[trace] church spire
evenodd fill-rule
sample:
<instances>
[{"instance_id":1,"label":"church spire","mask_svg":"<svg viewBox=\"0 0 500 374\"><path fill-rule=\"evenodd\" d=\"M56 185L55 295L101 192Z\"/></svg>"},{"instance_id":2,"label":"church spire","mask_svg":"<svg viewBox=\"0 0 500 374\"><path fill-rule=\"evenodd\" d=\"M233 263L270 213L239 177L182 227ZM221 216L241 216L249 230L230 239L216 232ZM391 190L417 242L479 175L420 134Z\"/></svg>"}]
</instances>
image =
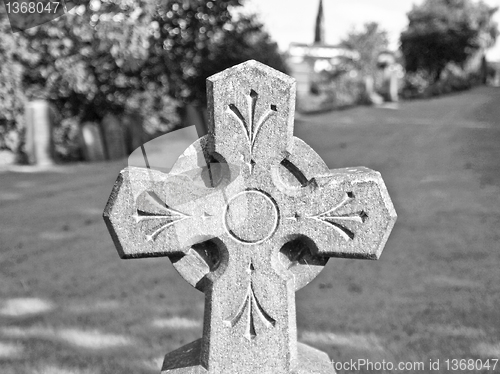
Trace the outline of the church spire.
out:
<instances>
[{"instance_id":1,"label":"church spire","mask_svg":"<svg viewBox=\"0 0 500 374\"><path fill-rule=\"evenodd\" d=\"M324 22L323 5L323 1L319 0L319 6L317 15L316 19L315 32L314 44L325 44L325 37Z\"/></svg>"}]
</instances>

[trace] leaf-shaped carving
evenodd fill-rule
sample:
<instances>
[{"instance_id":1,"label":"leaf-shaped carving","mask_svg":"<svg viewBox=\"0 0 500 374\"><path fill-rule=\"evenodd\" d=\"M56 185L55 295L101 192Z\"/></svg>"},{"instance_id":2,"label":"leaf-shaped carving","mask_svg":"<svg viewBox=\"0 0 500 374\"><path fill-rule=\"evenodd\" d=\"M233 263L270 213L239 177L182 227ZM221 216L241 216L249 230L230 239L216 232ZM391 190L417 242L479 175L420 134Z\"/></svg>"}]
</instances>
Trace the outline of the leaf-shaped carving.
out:
<instances>
[{"instance_id":1,"label":"leaf-shaped carving","mask_svg":"<svg viewBox=\"0 0 500 374\"><path fill-rule=\"evenodd\" d=\"M269 315L262 307L254 293L252 281L250 281L248 287L245 297L236 315L232 318L224 321L227 326L234 327L246 316L244 337L249 341L255 338L257 334L255 327L255 319L259 319L265 328L270 328L274 326L276 321L271 317ZM250 274L254 269L252 263L249 269Z\"/></svg>"},{"instance_id":2,"label":"leaf-shaped carving","mask_svg":"<svg viewBox=\"0 0 500 374\"><path fill-rule=\"evenodd\" d=\"M345 222L349 222L364 223L368 217L364 211L355 212L347 214L334 214L354 199L354 194L351 192L347 192L341 202L331 209L319 214L306 217L331 225L341 236L344 240L353 240L356 234L345 225Z\"/></svg>"},{"instance_id":3,"label":"leaf-shaped carving","mask_svg":"<svg viewBox=\"0 0 500 374\"><path fill-rule=\"evenodd\" d=\"M258 93L253 90L246 96L247 100L247 115L245 119L238 107L233 104L229 104L226 112L232 116L240 125L240 127L247 138L250 156L250 161L246 161L249 165L253 160L252 155L257 136L262 128L269 118L277 112L277 108L276 105L270 105L269 109L255 122L255 114L258 97Z\"/></svg>"},{"instance_id":4,"label":"leaf-shaped carving","mask_svg":"<svg viewBox=\"0 0 500 374\"><path fill-rule=\"evenodd\" d=\"M135 217L137 223L154 220L160 222L160 226L155 228L151 233L146 235L147 241L154 241L160 233L170 226L185 219L190 218L190 216L167 206L158 196L154 191L145 191L138 197L136 202L137 210Z\"/></svg>"}]
</instances>

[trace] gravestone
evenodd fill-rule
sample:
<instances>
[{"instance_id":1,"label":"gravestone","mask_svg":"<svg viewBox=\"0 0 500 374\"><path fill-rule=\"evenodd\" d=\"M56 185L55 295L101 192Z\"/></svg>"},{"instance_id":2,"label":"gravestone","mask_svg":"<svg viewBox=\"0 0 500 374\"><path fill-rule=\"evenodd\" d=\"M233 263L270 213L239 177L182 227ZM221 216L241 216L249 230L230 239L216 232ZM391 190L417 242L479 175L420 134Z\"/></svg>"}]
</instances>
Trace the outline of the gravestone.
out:
<instances>
[{"instance_id":1,"label":"gravestone","mask_svg":"<svg viewBox=\"0 0 500 374\"><path fill-rule=\"evenodd\" d=\"M125 137L126 153L131 154L135 150L139 148L146 140L145 133L143 128L143 124L144 120L140 114L132 112L125 112L120 118L122 124L125 130Z\"/></svg>"},{"instance_id":2,"label":"gravestone","mask_svg":"<svg viewBox=\"0 0 500 374\"><path fill-rule=\"evenodd\" d=\"M44 166L51 165L55 162L53 161L54 151L52 134L53 122L53 114L49 102L42 100L36 100L27 103L26 108L26 137L25 148L29 163Z\"/></svg>"},{"instance_id":3,"label":"gravestone","mask_svg":"<svg viewBox=\"0 0 500 374\"><path fill-rule=\"evenodd\" d=\"M196 129L199 136L203 136L207 134L207 125L208 121L206 108L190 104L185 106L185 112L182 119L183 125L185 127L192 126L194 125Z\"/></svg>"},{"instance_id":4,"label":"gravestone","mask_svg":"<svg viewBox=\"0 0 500 374\"><path fill-rule=\"evenodd\" d=\"M256 61L248 61L208 78L208 134L194 142L181 156L167 175L153 169L128 167L118 177L104 212L104 218L120 256L124 258L167 256L184 279L205 294L205 314L202 338L166 355L161 373L263 374L334 374L333 364L324 352L297 342L295 292L316 277L331 257L378 259L396 219L396 214L380 173L361 167L330 170L317 153L303 141L293 136L295 83L293 79ZM206 183L207 167L211 172L210 183Z\"/></svg>"},{"instance_id":5,"label":"gravestone","mask_svg":"<svg viewBox=\"0 0 500 374\"><path fill-rule=\"evenodd\" d=\"M82 148L85 161L93 162L105 160L104 143L103 145L102 135L98 124L93 122L86 122L82 124L81 130Z\"/></svg>"},{"instance_id":6,"label":"gravestone","mask_svg":"<svg viewBox=\"0 0 500 374\"><path fill-rule=\"evenodd\" d=\"M121 124L117 117L111 114L108 114L103 118L102 123L102 127L104 132L104 136L106 147L105 147L108 159L113 160L122 158L126 156L126 148L124 127Z\"/></svg>"},{"instance_id":7,"label":"gravestone","mask_svg":"<svg viewBox=\"0 0 500 374\"><path fill-rule=\"evenodd\" d=\"M374 78L372 76L369 76L365 77L365 86L366 96L370 103L376 105L381 105L385 102L384 101L383 97L376 91Z\"/></svg>"},{"instance_id":8,"label":"gravestone","mask_svg":"<svg viewBox=\"0 0 500 374\"><path fill-rule=\"evenodd\" d=\"M401 67L396 61L395 56L389 52L381 52L377 59L377 68L375 72L375 88L374 88L383 100L384 101L395 102L399 102L399 70ZM374 102L375 105L380 103Z\"/></svg>"}]
</instances>

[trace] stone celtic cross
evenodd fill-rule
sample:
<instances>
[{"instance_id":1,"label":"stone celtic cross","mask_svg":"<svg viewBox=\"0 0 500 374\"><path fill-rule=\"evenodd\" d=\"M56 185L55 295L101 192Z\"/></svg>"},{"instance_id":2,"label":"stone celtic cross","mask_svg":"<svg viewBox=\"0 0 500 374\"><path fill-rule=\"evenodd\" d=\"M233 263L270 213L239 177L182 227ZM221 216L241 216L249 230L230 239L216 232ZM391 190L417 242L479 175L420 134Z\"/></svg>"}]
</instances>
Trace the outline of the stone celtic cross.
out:
<instances>
[{"instance_id":1,"label":"stone celtic cross","mask_svg":"<svg viewBox=\"0 0 500 374\"><path fill-rule=\"evenodd\" d=\"M295 292L316 277L331 257L378 259L396 219L396 214L383 181L379 173L362 167L330 170L312 148L293 135L295 96L295 80L256 61L248 61L208 78L209 132L186 149L168 174L153 170L128 167L120 173L104 212L104 218L121 258L168 256L179 273L192 285L205 293L205 318L202 338L166 355L161 373L262 374L332 374L334 370L327 354L297 342L295 306Z\"/></svg>"}]
</instances>

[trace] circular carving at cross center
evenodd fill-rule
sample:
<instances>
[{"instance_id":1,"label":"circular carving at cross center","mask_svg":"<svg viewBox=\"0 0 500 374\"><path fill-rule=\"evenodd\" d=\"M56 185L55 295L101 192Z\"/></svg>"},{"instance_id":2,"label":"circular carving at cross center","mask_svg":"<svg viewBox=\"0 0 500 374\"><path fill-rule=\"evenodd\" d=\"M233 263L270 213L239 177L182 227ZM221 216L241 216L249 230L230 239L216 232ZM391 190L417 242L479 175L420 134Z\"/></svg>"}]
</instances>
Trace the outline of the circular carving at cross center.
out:
<instances>
[{"instance_id":1,"label":"circular carving at cross center","mask_svg":"<svg viewBox=\"0 0 500 374\"><path fill-rule=\"evenodd\" d=\"M273 235L277 228L278 224L278 207L272 198L264 192L257 190L248 190L239 193L230 199L226 207L224 215L225 228L231 237L237 241L244 244L257 244L263 242Z\"/></svg>"}]
</instances>

